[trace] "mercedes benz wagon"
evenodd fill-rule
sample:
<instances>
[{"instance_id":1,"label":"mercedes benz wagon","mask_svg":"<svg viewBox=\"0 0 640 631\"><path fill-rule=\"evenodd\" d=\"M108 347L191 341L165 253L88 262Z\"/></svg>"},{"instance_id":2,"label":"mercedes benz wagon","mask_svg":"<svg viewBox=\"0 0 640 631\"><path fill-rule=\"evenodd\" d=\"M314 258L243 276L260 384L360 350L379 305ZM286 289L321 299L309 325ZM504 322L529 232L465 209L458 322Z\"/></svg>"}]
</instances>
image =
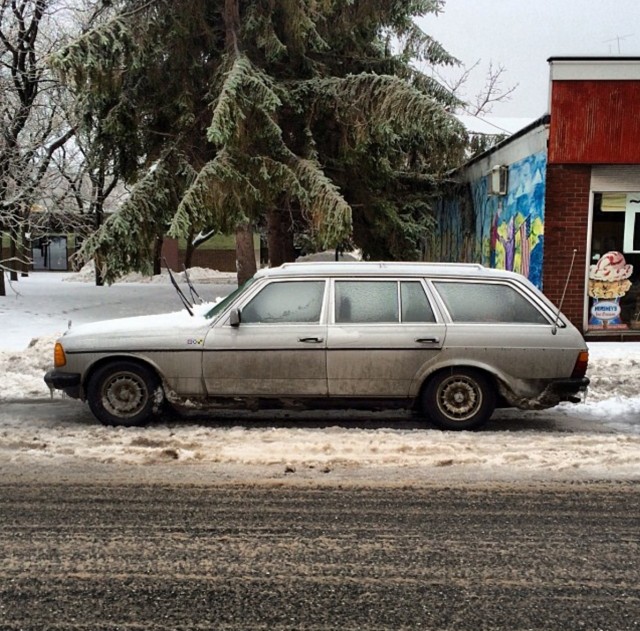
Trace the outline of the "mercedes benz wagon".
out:
<instances>
[{"instance_id":1,"label":"mercedes benz wagon","mask_svg":"<svg viewBox=\"0 0 640 631\"><path fill-rule=\"evenodd\" d=\"M389 263L294 263L259 271L253 278L214 306L186 304L184 312L113 320L72 327L55 343L54 366L44 377L48 385L87 402L94 415L106 425L141 425L164 407L205 410L221 406L335 408L412 408L442 429L476 429L488 420L497 406L541 410L565 401L577 402L587 386L588 351L582 335L556 307L526 279L518 274L467 264Z\"/></svg>"}]
</instances>

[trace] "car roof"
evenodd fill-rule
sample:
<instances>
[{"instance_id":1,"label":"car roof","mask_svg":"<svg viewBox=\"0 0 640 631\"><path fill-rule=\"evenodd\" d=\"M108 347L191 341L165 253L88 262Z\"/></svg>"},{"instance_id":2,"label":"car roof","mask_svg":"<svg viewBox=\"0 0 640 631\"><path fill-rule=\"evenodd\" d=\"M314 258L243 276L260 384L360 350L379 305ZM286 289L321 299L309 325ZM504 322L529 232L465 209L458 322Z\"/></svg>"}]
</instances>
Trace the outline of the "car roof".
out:
<instances>
[{"instance_id":1,"label":"car roof","mask_svg":"<svg viewBox=\"0 0 640 631\"><path fill-rule=\"evenodd\" d=\"M514 273L485 267L481 264L467 263L417 262L367 262L355 261L341 262L322 261L318 262L309 262L287 263L275 268L265 268L258 271L256 277L270 277L341 276L446 276L456 277L463 276L467 278L508 278L523 281L524 277Z\"/></svg>"}]
</instances>

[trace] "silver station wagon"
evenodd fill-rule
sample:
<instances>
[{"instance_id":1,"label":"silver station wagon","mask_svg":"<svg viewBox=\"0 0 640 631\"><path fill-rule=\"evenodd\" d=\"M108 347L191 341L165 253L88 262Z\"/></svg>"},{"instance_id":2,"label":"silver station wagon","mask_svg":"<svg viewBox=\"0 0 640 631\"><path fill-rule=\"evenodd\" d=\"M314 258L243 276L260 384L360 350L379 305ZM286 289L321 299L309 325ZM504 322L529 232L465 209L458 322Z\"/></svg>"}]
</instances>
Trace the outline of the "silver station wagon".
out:
<instances>
[{"instance_id":1,"label":"silver station wagon","mask_svg":"<svg viewBox=\"0 0 640 631\"><path fill-rule=\"evenodd\" d=\"M70 328L55 344L54 368L44 376L48 385L87 402L94 415L106 425L142 425L167 404L179 410L243 406L255 409L274 406L382 409L396 407L414 409L440 428L452 430L476 429L488 420L496 407L544 409L565 401L577 402L587 386L588 351L582 335L543 294L521 275L465 264L395 263L352 262L348 263L294 263L259 271L252 279L215 305L192 304L181 291L187 309L177 313L112 320Z\"/></svg>"}]
</instances>

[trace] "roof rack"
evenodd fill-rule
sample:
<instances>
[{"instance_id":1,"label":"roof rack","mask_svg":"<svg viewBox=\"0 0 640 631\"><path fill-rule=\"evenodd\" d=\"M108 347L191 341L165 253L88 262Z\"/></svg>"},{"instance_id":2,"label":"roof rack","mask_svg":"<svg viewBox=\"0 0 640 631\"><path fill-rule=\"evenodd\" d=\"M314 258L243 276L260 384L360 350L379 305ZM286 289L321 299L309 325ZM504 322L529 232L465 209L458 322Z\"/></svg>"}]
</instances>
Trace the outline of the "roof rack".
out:
<instances>
[{"instance_id":1,"label":"roof rack","mask_svg":"<svg viewBox=\"0 0 640 631\"><path fill-rule=\"evenodd\" d=\"M302 261L300 262L288 262L284 263L279 267L286 268L296 266L311 266L315 267L324 266L356 266L356 265L373 267L386 268L403 266L404 267L410 266L423 267L452 267L480 270L485 269L484 265L477 263L439 262L425 262L379 261Z\"/></svg>"}]
</instances>

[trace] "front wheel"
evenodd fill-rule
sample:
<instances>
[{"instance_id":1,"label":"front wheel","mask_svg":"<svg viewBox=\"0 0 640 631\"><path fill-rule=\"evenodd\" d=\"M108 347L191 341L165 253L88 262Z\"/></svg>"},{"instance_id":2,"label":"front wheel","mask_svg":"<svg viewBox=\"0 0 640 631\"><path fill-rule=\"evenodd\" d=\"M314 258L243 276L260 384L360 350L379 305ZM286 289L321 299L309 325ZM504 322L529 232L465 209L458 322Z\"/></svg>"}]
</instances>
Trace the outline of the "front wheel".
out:
<instances>
[{"instance_id":1,"label":"front wheel","mask_svg":"<svg viewBox=\"0 0 640 631\"><path fill-rule=\"evenodd\" d=\"M443 370L432 377L423 392L422 397L422 411L439 428L449 430L468 430L477 429L489 419L495 408L496 400L495 391L488 377L478 371L471 369L454 369Z\"/></svg>"},{"instance_id":2,"label":"front wheel","mask_svg":"<svg viewBox=\"0 0 640 631\"><path fill-rule=\"evenodd\" d=\"M156 401L160 386L158 377L150 368L134 362L123 360L102 366L91 376L87 390L87 402L92 412L100 422L106 425L131 427L145 424L152 415L157 405Z\"/></svg>"}]
</instances>

